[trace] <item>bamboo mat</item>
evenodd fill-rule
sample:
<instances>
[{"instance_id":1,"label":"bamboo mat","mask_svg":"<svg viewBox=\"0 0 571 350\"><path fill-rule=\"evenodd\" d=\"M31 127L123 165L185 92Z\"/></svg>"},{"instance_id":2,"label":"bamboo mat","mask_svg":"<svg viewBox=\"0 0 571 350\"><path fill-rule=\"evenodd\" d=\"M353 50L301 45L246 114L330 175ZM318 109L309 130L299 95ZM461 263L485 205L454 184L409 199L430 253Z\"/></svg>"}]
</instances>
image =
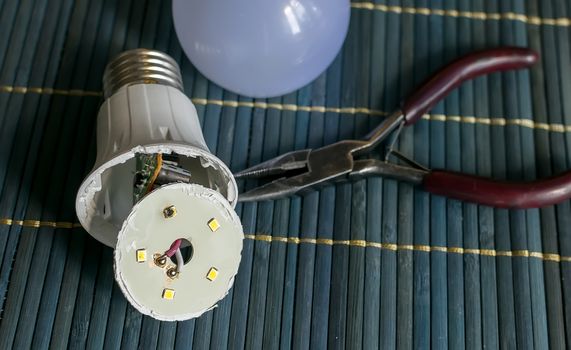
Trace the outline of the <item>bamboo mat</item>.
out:
<instances>
[{"instance_id":1,"label":"bamboo mat","mask_svg":"<svg viewBox=\"0 0 571 350\"><path fill-rule=\"evenodd\" d=\"M361 136L371 129L428 75L456 57L476 49L506 45L530 46L541 53L542 62L531 70L492 75L463 85L414 127L403 132L398 148L422 164L504 179L532 179L571 169L571 2L553 0L417 0L353 2L350 30L342 52L325 74L310 85L281 98L254 100L232 94L208 82L184 57L172 28L169 0L0 0L0 349L51 348L163 349L246 348L463 348L564 348L571 345L571 210L569 202L539 210L497 210L429 195L406 184L375 178L331 186L301 197L236 207L247 233L240 270L234 288L215 310L195 320L176 323L159 322L138 313L125 301L112 276L112 250L101 245L76 224L74 201L77 188L95 160L95 116L101 101L101 76L108 59L125 49L144 47L166 51L181 63L186 93L195 101L209 148L235 171L285 152Z\"/></svg>"}]
</instances>

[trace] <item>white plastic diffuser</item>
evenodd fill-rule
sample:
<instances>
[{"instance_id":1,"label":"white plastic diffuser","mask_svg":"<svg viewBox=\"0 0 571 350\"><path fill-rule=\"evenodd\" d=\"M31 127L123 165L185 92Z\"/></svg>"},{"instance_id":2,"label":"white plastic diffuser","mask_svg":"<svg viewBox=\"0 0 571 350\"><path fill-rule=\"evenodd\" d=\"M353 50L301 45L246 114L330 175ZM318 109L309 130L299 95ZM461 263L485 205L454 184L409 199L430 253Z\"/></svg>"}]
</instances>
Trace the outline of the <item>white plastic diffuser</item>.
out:
<instances>
[{"instance_id":1,"label":"white plastic diffuser","mask_svg":"<svg viewBox=\"0 0 571 350\"><path fill-rule=\"evenodd\" d=\"M143 49L123 52L107 66L103 79L105 100L100 109L97 120L97 156L94 168L81 185L76 198L76 210L80 223L95 238L105 245L115 248L115 270L116 278L127 299L141 312L162 320L182 320L198 316L215 305L229 290L239 265L243 235L240 222L233 210L237 199L237 187L231 172L222 161L210 153L204 141L195 107L182 91L182 80L178 64L165 53ZM190 181L157 187L135 204L133 199L136 156L141 154L158 155L176 155L180 167L190 174ZM164 252L175 239L184 238L194 249L192 260L187 261L176 278L168 278L165 273L169 266L158 266L153 259L154 254ZM178 214L167 220L162 210L171 205L176 205ZM214 269L217 274L216 280L205 279ZM222 226L220 230L212 230L211 220Z\"/></svg>"}]
</instances>

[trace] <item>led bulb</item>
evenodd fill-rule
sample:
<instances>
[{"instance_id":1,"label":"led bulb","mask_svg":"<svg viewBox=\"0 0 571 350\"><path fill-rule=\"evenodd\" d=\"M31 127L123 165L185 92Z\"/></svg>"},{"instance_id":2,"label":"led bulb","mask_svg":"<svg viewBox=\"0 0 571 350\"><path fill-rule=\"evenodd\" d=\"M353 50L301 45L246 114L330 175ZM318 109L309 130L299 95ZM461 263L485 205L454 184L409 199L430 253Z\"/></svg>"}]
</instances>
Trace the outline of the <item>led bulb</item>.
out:
<instances>
[{"instance_id":1,"label":"led bulb","mask_svg":"<svg viewBox=\"0 0 571 350\"><path fill-rule=\"evenodd\" d=\"M232 174L225 164L208 150L203 137L195 107L182 91L182 80L179 67L172 58L161 52L143 49L123 52L108 64L103 79L105 101L101 107L97 119L97 155L94 168L81 185L76 198L76 210L80 223L95 238L105 245L115 248L115 277L125 296L133 306L143 313L162 320L182 320L198 316L213 307L231 288L240 260L243 236L240 221L233 210L237 199L237 186ZM187 247L182 246L169 256L165 253L177 239L187 241ZM215 283L205 278L213 266L218 272ZM192 249L192 256L180 263L183 249Z\"/></svg>"}]
</instances>

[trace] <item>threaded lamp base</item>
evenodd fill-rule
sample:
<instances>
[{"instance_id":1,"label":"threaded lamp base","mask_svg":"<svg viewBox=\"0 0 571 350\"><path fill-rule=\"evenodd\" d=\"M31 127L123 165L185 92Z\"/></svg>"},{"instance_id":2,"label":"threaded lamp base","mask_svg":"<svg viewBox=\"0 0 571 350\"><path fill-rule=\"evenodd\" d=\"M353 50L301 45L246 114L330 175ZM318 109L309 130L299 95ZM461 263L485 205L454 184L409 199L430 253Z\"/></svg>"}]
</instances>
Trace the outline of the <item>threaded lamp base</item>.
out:
<instances>
[{"instance_id":1,"label":"threaded lamp base","mask_svg":"<svg viewBox=\"0 0 571 350\"><path fill-rule=\"evenodd\" d=\"M162 52L146 49L134 49L122 53L114 58L106 67L103 78L103 85L104 97L107 98L123 87L138 84L157 84L170 86L183 91L183 85L180 69L176 61L168 55Z\"/></svg>"}]
</instances>

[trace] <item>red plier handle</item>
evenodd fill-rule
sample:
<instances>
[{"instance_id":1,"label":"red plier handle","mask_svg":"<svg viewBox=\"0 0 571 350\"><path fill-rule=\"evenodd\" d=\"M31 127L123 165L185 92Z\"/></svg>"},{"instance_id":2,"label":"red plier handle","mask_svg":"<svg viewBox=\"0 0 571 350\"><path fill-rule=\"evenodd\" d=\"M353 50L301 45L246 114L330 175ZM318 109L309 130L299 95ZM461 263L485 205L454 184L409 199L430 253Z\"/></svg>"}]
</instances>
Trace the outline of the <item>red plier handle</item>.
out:
<instances>
[{"instance_id":1,"label":"red plier handle","mask_svg":"<svg viewBox=\"0 0 571 350\"><path fill-rule=\"evenodd\" d=\"M426 191L456 199L495 207L502 208L514 208L523 209L544 207L562 202L571 198L571 171L565 173L555 177L529 182L504 182L481 177L439 170L434 170L425 175L422 184Z\"/></svg>"},{"instance_id":2,"label":"red plier handle","mask_svg":"<svg viewBox=\"0 0 571 350\"><path fill-rule=\"evenodd\" d=\"M520 183L500 181L442 170L433 170L424 175L422 182L424 189L432 193L470 202L504 208L528 208L541 207L556 204L571 198L571 171L552 178ZM405 124L410 125L417 121L439 101L465 81L483 75L499 71L526 68L531 66L538 61L539 57L537 53L529 49L508 47L487 50L467 55L453 63L437 73L418 90L406 100L402 109Z\"/></svg>"},{"instance_id":3,"label":"red plier handle","mask_svg":"<svg viewBox=\"0 0 571 350\"><path fill-rule=\"evenodd\" d=\"M440 101L444 99L449 93L458 87L464 82L475 78L481 76L501 71L528 68L535 64L539 59L539 55L534 51L526 48L512 47L503 47L501 48L489 49L469 54L453 62L435 74L410 96L406 100L403 104L402 110L407 125L413 124L436 105Z\"/></svg>"}]
</instances>

